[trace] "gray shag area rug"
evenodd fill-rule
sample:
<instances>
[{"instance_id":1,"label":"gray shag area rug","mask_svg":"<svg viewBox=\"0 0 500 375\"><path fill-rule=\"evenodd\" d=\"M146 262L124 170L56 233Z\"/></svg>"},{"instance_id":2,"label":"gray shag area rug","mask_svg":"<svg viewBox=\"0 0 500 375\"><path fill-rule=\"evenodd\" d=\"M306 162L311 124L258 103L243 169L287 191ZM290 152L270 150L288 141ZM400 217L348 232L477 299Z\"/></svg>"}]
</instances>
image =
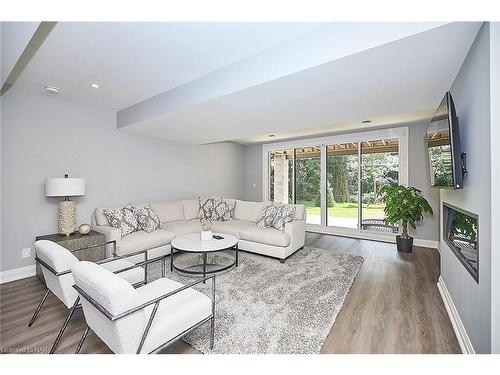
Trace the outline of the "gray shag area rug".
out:
<instances>
[{"instance_id":1,"label":"gray shag area rug","mask_svg":"<svg viewBox=\"0 0 500 375\"><path fill-rule=\"evenodd\" d=\"M287 259L286 263L282 264L276 259L240 252L239 267L230 269L216 276L216 324L214 350L209 349L209 332L210 324L206 323L182 339L204 353L229 354L312 354L319 353L324 342L332 327L363 261L362 257L324 249L305 247ZM166 277L185 283L194 280L176 272L172 273L167 269ZM149 275L152 280L160 275L160 262L150 264ZM197 288L211 297L211 281L205 285L201 284ZM227 255L219 252L217 262L227 261Z\"/></svg>"}]
</instances>

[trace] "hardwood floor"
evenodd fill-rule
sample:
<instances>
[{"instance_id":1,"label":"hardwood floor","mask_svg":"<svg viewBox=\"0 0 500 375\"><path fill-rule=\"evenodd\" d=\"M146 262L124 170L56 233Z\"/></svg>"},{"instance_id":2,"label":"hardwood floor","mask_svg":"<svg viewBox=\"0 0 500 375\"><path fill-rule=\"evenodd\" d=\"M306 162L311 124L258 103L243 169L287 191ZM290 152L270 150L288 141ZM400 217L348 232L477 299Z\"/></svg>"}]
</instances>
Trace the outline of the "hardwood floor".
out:
<instances>
[{"instance_id":1,"label":"hardwood floor","mask_svg":"<svg viewBox=\"0 0 500 375\"><path fill-rule=\"evenodd\" d=\"M339 315L322 348L322 353L460 353L460 349L436 285L439 274L439 253L434 249L416 248L412 254L399 254L393 244L308 233L305 245L364 256L364 262ZM27 328L28 323L45 290L44 286L34 277L0 285L0 353L31 353L36 352L47 353L68 311L57 298L50 294L33 327ZM84 327L83 312L78 310L70 323L56 353L73 353ZM111 353L95 334L89 334L81 353ZM197 351L187 344L179 342L163 352L168 353L196 353Z\"/></svg>"}]
</instances>

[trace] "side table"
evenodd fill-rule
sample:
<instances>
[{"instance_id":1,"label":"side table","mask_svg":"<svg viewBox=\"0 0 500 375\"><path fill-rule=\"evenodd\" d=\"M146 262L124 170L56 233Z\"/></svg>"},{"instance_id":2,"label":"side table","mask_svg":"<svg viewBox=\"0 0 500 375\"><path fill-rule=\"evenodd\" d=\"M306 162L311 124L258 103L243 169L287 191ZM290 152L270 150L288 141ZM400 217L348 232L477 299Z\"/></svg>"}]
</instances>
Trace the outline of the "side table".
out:
<instances>
[{"instance_id":1,"label":"side table","mask_svg":"<svg viewBox=\"0 0 500 375\"><path fill-rule=\"evenodd\" d=\"M91 230L88 234L83 235L78 232L76 232L68 236L57 234L59 233L53 234L37 236L35 240L49 240L59 244L68 250L72 251L91 246L105 243L105 236L102 234ZM83 260L95 262L106 258L106 252L105 245L101 246L98 246L80 251L75 252L74 254L79 260ZM39 279L45 284L42 270L37 261L36 268L36 272Z\"/></svg>"}]
</instances>

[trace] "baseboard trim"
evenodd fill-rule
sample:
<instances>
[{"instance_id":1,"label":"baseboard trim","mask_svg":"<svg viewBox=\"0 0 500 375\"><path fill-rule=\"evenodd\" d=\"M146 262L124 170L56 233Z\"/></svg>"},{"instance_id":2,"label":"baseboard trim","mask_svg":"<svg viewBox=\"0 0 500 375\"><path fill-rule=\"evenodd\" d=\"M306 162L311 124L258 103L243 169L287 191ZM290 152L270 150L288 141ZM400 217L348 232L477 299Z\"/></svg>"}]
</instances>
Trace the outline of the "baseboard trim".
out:
<instances>
[{"instance_id":1,"label":"baseboard trim","mask_svg":"<svg viewBox=\"0 0 500 375\"><path fill-rule=\"evenodd\" d=\"M415 238L414 241L414 246L431 248L436 249L439 251L439 241L437 241L422 239Z\"/></svg>"},{"instance_id":2,"label":"baseboard trim","mask_svg":"<svg viewBox=\"0 0 500 375\"><path fill-rule=\"evenodd\" d=\"M10 270L0 272L0 284L2 284L21 279L34 276L36 275L36 265L30 265Z\"/></svg>"},{"instance_id":3,"label":"baseboard trim","mask_svg":"<svg viewBox=\"0 0 500 375\"><path fill-rule=\"evenodd\" d=\"M470 340L456 308L442 277L440 275L437 285L439 291L455 333L461 349L464 354L475 354L474 348Z\"/></svg>"},{"instance_id":4,"label":"baseboard trim","mask_svg":"<svg viewBox=\"0 0 500 375\"><path fill-rule=\"evenodd\" d=\"M395 234L383 234L364 232L354 232L354 234L352 230L344 230L336 228L326 228L310 225L312 226L307 226L306 231L313 233L325 234L351 238L371 240L375 241L391 243L396 243ZM430 248L439 250L439 241L414 238L414 246Z\"/></svg>"}]
</instances>

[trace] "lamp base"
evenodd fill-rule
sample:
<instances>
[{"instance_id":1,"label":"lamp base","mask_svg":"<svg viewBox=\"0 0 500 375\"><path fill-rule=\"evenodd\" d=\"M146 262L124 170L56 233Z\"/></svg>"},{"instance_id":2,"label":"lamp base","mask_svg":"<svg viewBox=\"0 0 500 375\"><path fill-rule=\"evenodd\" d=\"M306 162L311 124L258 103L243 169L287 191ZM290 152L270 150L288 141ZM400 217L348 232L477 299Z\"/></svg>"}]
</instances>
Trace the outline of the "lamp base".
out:
<instances>
[{"instance_id":1,"label":"lamp base","mask_svg":"<svg viewBox=\"0 0 500 375\"><path fill-rule=\"evenodd\" d=\"M68 236L76 231L76 206L74 201L66 200L59 203L59 211L58 209L59 216L58 223L59 229L59 233L63 235L67 235Z\"/></svg>"}]
</instances>

